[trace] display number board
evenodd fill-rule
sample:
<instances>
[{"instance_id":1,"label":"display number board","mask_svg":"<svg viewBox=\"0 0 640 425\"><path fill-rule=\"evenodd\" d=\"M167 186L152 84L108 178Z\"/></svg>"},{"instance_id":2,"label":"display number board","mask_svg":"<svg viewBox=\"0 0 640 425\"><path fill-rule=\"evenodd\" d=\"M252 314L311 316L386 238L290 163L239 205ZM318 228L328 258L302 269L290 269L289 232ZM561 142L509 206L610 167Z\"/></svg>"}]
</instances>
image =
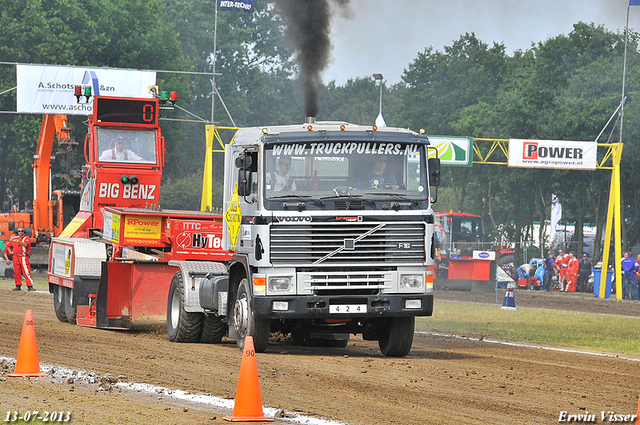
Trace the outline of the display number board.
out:
<instances>
[{"instance_id":1,"label":"display number board","mask_svg":"<svg viewBox=\"0 0 640 425\"><path fill-rule=\"evenodd\" d=\"M158 108L159 104L158 99L144 99L112 98L96 97L95 102L95 111L97 123L131 124L140 125L157 126L158 122Z\"/></svg>"}]
</instances>

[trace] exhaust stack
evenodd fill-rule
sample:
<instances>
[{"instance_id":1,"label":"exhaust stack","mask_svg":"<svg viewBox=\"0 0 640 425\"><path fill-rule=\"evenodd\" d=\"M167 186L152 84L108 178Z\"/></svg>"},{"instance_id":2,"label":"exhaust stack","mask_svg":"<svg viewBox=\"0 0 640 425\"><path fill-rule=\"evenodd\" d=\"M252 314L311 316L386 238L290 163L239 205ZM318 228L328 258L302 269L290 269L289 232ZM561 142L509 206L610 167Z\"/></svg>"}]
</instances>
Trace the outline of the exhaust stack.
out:
<instances>
[{"instance_id":1,"label":"exhaust stack","mask_svg":"<svg viewBox=\"0 0 640 425\"><path fill-rule=\"evenodd\" d=\"M307 116L305 119L305 123L307 124L311 124L316 122L316 117L311 116Z\"/></svg>"}]
</instances>

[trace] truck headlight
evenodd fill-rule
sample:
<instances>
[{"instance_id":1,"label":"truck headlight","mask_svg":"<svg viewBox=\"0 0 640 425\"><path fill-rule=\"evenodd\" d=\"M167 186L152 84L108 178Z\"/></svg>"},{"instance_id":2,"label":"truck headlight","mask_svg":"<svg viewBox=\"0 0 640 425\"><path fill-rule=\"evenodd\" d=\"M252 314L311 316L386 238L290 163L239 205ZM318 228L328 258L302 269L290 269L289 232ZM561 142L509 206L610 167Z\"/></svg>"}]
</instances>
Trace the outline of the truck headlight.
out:
<instances>
[{"instance_id":1,"label":"truck headlight","mask_svg":"<svg viewBox=\"0 0 640 425\"><path fill-rule=\"evenodd\" d=\"M412 290L424 290L424 275L420 274L421 275L403 275L400 284L403 289Z\"/></svg>"},{"instance_id":2,"label":"truck headlight","mask_svg":"<svg viewBox=\"0 0 640 425\"><path fill-rule=\"evenodd\" d=\"M269 291L274 292L288 292L291 288L291 277L273 277L269 279Z\"/></svg>"}]
</instances>

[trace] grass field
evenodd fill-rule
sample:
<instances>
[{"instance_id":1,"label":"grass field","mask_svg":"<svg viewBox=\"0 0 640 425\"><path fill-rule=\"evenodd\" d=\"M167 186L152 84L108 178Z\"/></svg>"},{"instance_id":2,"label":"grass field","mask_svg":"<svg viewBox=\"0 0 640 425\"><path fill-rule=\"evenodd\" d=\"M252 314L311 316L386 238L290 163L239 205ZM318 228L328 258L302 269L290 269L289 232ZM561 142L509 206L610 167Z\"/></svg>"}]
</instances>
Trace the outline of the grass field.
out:
<instances>
[{"instance_id":1,"label":"grass field","mask_svg":"<svg viewBox=\"0 0 640 425\"><path fill-rule=\"evenodd\" d=\"M442 301L435 301L433 317L419 318L416 323L416 330L496 339L505 341L545 345L635 356L640 356L640 319L636 318L534 309L502 310L501 306L470 304Z\"/></svg>"}]
</instances>

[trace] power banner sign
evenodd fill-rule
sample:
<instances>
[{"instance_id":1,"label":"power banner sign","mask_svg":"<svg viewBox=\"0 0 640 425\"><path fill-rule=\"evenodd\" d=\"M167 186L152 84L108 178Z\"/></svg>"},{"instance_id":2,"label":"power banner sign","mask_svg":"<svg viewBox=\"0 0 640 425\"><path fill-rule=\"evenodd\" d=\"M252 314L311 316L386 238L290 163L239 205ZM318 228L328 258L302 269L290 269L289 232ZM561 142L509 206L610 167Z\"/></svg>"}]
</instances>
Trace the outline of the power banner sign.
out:
<instances>
[{"instance_id":1,"label":"power banner sign","mask_svg":"<svg viewBox=\"0 0 640 425\"><path fill-rule=\"evenodd\" d=\"M508 166L513 167L543 168L564 169L582 169L595 170L597 163L597 142L560 141L552 140L537 140L509 139L509 153Z\"/></svg>"}]
</instances>

